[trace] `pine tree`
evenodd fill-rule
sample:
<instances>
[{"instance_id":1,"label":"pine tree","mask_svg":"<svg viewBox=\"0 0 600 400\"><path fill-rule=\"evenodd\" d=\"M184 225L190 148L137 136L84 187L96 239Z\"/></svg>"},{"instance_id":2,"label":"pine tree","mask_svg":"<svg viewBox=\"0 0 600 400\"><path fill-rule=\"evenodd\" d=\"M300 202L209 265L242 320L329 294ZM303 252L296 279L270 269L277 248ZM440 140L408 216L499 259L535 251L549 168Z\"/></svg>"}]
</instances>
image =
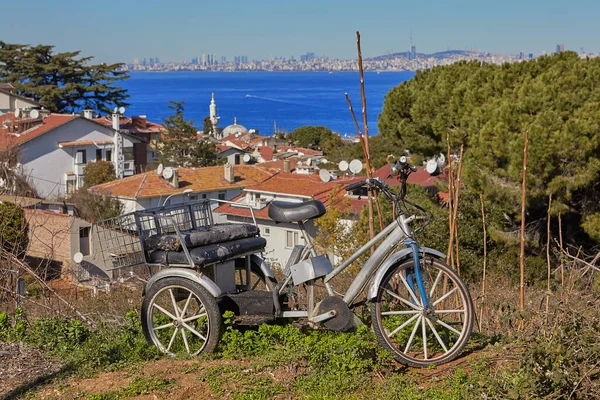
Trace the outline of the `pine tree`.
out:
<instances>
[{"instance_id":1,"label":"pine tree","mask_svg":"<svg viewBox=\"0 0 600 400\"><path fill-rule=\"evenodd\" d=\"M184 118L184 102L180 102L170 101L169 109L173 110L175 113L168 118L163 120L164 130L161 137L158 154L159 161L165 166L184 167L198 167L215 165L216 161L216 149L214 144L210 142L198 139L198 130L193 124L193 120L186 121Z\"/></svg>"},{"instance_id":2,"label":"pine tree","mask_svg":"<svg viewBox=\"0 0 600 400\"><path fill-rule=\"evenodd\" d=\"M127 106L126 101L128 97L126 90L115 85L120 81L128 78L126 72L120 70L123 64L100 64L94 65L89 63L92 57L79 57L80 51L58 53L54 53L54 46L42 45L32 46L28 45L10 44L0 41L0 81L9 83L14 86L16 94L31 98L40 103L44 108L57 113L69 113L76 112L84 108L92 109L99 113L109 113L114 107Z\"/></svg>"}]
</instances>

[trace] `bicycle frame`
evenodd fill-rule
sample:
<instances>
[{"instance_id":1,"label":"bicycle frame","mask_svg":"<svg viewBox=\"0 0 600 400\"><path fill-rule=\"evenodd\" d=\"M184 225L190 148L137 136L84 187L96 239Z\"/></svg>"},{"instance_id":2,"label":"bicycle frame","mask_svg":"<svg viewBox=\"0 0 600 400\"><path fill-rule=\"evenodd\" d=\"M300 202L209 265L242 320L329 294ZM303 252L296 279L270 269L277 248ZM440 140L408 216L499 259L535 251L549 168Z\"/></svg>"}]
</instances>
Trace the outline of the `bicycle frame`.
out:
<instances>
[{"instance_id":1,"label":"bicycle frame","mask_svg":"<svg viewBox=\"0 0 600 400\"><path fill-rule=\"evenodd\" d=\"M407 217L401 213L396 219L354 253L340 265L323 278L329 295L333 295L334 293L329 281L342 272L361 256L371 249L377 243L382 242L364 264L344 295L343 300L350 307L366 287L375 273L386 257L400 245L412 250L415 267L415 280L421 296L421 302L424 307L428 306L428 301L421 275L419 265L419 246L412 238L412 231L409 224L420 217L414 215ZM313 282L307 282L308 311L290 311L282 313L284 317L297 317L312 316L312 306L314 302L312 286ZM305 231L303 223L298 223L308 244L300 260L307 259L309 251L313 257L317 256L316 250ZM288 274L282 283L280 294L284 291L291 278ZM419 302L415 297L414 301ZM328 319L324 315L323 319Z\"/></svg>"}]
</instances>

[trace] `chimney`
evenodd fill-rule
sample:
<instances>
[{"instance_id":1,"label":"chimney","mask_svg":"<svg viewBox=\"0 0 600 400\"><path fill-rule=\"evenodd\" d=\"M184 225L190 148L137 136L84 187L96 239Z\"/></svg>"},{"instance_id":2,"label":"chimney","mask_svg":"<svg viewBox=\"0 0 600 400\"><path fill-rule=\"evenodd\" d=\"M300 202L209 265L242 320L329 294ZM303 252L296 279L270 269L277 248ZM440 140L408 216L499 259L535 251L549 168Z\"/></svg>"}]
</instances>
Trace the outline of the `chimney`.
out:
<instances>
[{"instance_id":1,"label":"chimney","mask_svg":"<svg viewBox=\"0 0 600 400\"><path fill-rule=\"evenodd\" d=\"M178 189L179 188L178 169L174 168L173 171L173 175L170 181L169 182L170 185L176 189Z\"/></svg>"},{"instance_id":2,"label":"chimney","mask_svg":"<svg viewBox=\"0 0 600 400\"><path fill-rule=\"evenodd\" d=\"M83 109L83 114L84 118L89 119L93 119L93 110L89 109L85 109L84 111Z\"/></svg>"},{"instance_id":3,"label":"chimney","mask_svg":"<svg viewBox=\"0 0 600 400\"><path fill-rule=\"evenodd\" d=\"M115 130L119 130L120 128L120 123L119 119L120 117L118 113L113 113L112 116L112 128Z\"/></svg>"},{"instance_id":4,"label":"chimney","mask_svg":"<svg viewBox=\"0 0 600 400\"><path fill-rule=\"evenodd\" d=\"M146 129L147 127L147 120L146 115L141 115L137 116L132 117L132 124L135 130L136 129Z\"/></svg>"},{"instance_id":5,"label":"chimney","mask_svg":"<svg viewBox=\"0 0 600 400\"><path fill-rule=\"evenodd\" d=\"M235 179L234 172L234 166L228 163L224 165L224 177L226 181L230 183L234 183Z\"/></svg>"},{"instance_id":6,"label":"chimney","mask_svg":"<svg viewBox=\"0 0 600 400\"><path fill-rule=\"evenodd\" d=\"M283 171L286 173L290 173L291 171L290 161L289 159L285 159L283 162Z\"/></svg>"}]
</instances>

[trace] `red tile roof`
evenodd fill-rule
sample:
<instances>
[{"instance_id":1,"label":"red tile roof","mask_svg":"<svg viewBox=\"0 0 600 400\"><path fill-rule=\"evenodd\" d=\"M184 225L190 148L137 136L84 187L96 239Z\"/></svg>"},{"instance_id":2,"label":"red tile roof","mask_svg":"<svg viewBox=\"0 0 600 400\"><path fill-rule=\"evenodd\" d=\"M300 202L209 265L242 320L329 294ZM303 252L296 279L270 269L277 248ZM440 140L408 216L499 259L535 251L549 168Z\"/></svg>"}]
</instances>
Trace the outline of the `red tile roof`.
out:
<instances>
[{"instance_id":1,"label":"red tile roof","mask_svg":"<svg viewBox=\"0 0 600 400\"><path fill-rule=\"evenodd\" d=\"M0 117L0 147L3 148L18 146L71 121L81 117L77 115L65 114L51 114L41 120L33 120L17 119L14 117L14 113L8 113ZM9 124L24 123L30 122L30 123L35 125L19 134L15 133L9 131L8 127L4 127L5 122Z\"/></svg>"},{"instance_id":2,"label":"red tile roof","mask_svg":"<svg viewBox=\"0 0 600 400\"><path fill-rule=\"evenodd\" d=\"M224 166L196 168L178 168L179 188L173 188L164 178L157 176L156 170L113 181L90 188L91 192L102 195L135 199L162 196L179 193L190 188L194 192L204 192L234 188L241 188L251 185L260 183L272 177L276 173L268 169L249 165L234 167L235 182L231 183L224 179Z\"/></svg>"},{"instance_id":3,"label":"red tile roof","mask_svg":"<svg viewBox=\"0 0 600 400\"><path fill-rule=\"evenodd\" d=\"M63 142L59 142L59 147L72 147L76 146L97 145L102 145L113 144L114 142L110 140L105 140L107 141L81 141Z\"/></svg>"},{"instance_id":4,"label":"red tile roof","mask_svg":"<svg viewBox=\"0 0 600 400\"><path fill-rule=\"evenodd\" d=\"M283 158L278 160L273 160L258 164L259 165L261 166L279 170L282 171L284 170L284 162ZM297 163L297 159L295 158L289 158L290 164L290 171L294 171L296 167Z\"/></svg>"},{"instance_id":5,"label":"red tile roof","mask_svg":"<svg viewBox=\"0 0 600 400\"><path fill-rule=\"evenodd\" d=\"M265 161L269 161L273 159L274 150L272 147L266 146L258 146L257 149L261 156Z\"/></svg>"},{"instance_id":6,"label":"red tile roof","mask_svg":"<svg viewBox=\"0 0 600 400\"><path fill-rule=\"evenodd\" d=\"M277 151L280 152L293 152L302 153L305 155L313 156L318 155L323 155L322 151L305 148L293 146L280 145L278 146L277 147Z\"/></svg>"},{"instance_id":7,"label":"red tile roof","mask_svg":"<svg viewBox=\"0 0 600 400\"><path fill-rule=\"evenodd\" d=\"M126 130L130 133L159 133L163 131L164 127L160 124L149 121L145 118L139 117L140 116L129 117L121 116L119 120L120 129ZM112 127L112 116L106 116L104 117L96 118L92 121L99 123L108 127Z\"/></svg>"}]
</instances>

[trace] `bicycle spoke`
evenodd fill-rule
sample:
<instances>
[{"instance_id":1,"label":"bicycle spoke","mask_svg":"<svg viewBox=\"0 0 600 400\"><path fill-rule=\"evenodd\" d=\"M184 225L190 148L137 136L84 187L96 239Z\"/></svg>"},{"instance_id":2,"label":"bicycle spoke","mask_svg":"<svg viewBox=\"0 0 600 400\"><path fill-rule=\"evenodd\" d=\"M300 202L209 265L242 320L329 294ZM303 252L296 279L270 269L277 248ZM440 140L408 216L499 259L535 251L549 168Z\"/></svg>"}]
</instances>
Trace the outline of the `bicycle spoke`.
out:
<instances>
[{"instance_id":1,"label":"bicycle spoke","mask_svg":"<svg viewBox=\"0 0 600 400\"><path fill-rule=\"evenodd\" d=\"M180 316L180 317L184 318L187 311L187 309L192 298L193 294L191 291L190 293L183 308L182 312Z\"/></svg>"},{"instance_id":2,"label":"bicycle spoke","mask_svg":"<svg viewBox=\"0 0 600 400\"><path fill-rule=\"evenodd\" d=\"M453 309L449 310L435 310L433 311L437 314L442 314L459 313L464 313L467 311L465 310L456 309Z\"/></svg>"},{"instance_id":3,"label":"bicycle spoke","mask_svg":"<svg viewBox=\"0 0 600 400\"><path fill-rule=\"evenodd\" d=\"M256 283L255 283L251 289L251 290L255 290L261 282L261 280L259 279L257 279Z\"/></svg>"},{"instance_id":4,"label":"bicycle spoke","mask_svg":"<svg viewBox=\"0 0 600 400\"><path fill-rule=\"evenodd\" d=\"M157 308L160 311L166 315L170 318L172 319L176 319L178 318L172 315L172 314L162 307L155 303L152 305Z\"/></svg>"},{"instance_id":5,"label":"bicycle spoke","mask_svg":"<svg viewBox=\"0 0 600 400\"><path fill-rule=\"evenodd\" d=\"M443 274L444 273L440 270L434 282L430 291L429 295L430 299L432 297L437 286Z\"/></svg>"},{"instance_id":6,"label":"bicycle spoke","mask_svg":"<svg viewBox=\"0 0 600 400\"><path fill-rule=\"evenodd\" d=\"M418 311L420 311L423 309L422 307L411 302L407 300L406 300L395 293L386 288L383 288L385 291L393 297L402 302L408 306Z\"/></svg>"},{"instance_id":7,"label":"bicycle spoke","mask_svg":"<svg viewBox=\"0 0 600 400\"><path fill-rule=\"evenodd\" d=\"M175 339L179 329L180 328L176 327L174 332L169 343L167 348L166 351L169 352L172 345Z\"/></svg>"},{"instance_id":8,"label":"bicycle spoke","mask_svg":"<svg viewBox=\"0 0 600 400\"><path fill-rule=\"evenodd\" d=\"M183 319L182 321L187 323L188 322L195 320L196 320L202 317L207 316L207 313L203 312L205 313L197 314L196 315Z\"/></svg>"},{"instance_id":9,"label":"bicycle spoke","mask_svg":"<svg viewBox=\"0 0 600 400\"><path fill-rule=\"evenodd\" d=\"M422 306L423 304L420 298L418 298L412 289L408 284L408 283L403 275L403 273L400 273L398 274L404 285L409 292L412 298L419 302L418 306L419 305Z\"/></svg>"},{"instance_id":10,"label":"bicycle spoke","mask_svg":"<svg viewBox=\"0 0 600 400\"><path fill-rule=\"evenodd\" d=\"M413 321L414 321L415 318L419 317L419 314L417 314L410 318L398 327L387 336L390 338Z\"/></svg>"},{"instance_id":11,"label":"bicycle spoke","mask_svg":"<svg viewBox=\"0 0 600 400\"><path fill-rule=\"evenodd\" d=\"M167 328L173 326L173 325L172 321L171 323L168 323L164 325L162 325L158 327L153 328L154 332L155 331Z\"/></svg>"},{"instance_id":12,"label":"bicycle spoke","mask_svg":"<svg viewBox=\"0 0 600 400\"><path fill-rule=\"evenodd\" d=\"M424 359L427 360L428 358L428 354L427 341L425 317L423 317L422 319L421 317L422 333L423 339Z\"/></svg>"},{"instance_id":13,"label":"bicycle spoke","mask_svg":"<svg viewBox=\"0 0 600 400\"><path fill-rule=\"evenodd\" d=\"M382 312L381 315L410 315L418 313L420 311L412 310L408 310L404 311L390 311Z\"/></svg>"},{"instance_id":14,"label":"bicycle spoke","mask_svg":"<svg viewBox=\"0 0 600 400\"><path fill-rule=\"evenodd\" d=\"M189 330L192 333L197 336L201 339L205 341L207 340L205 336L202 335L186 323L183 323L183 326Z\"/></svg>"},{"instance_id":15,"label":"bicycle spoke","mask_svg":"<svg viewBox=\"0 0 600 400\"><path fill-rule=\"evenodd\" d=\"M187 339L184 329L181 329L181 332L185 347L188 354L190 354L190 350Z\"/></svg>"},{"instance_id":16,"label":"bicycle spoke","mask_svg":"<svg viewBox=\"0 0 600 400\"><path fill-rule=\"evenodd\" d=\"M431 317L434 321L446 328L452 331L458 335L460 336L461 332L452 327L441 320L437 318L433 317Z\"/></svg>"},{"instance_id":17,"label":"bicycle spoke","mask_svg":"<svg viewBox=\"0 0 600 400\"><path fill-rule=\"evenodd\" d=\"M458 290L458 287L454 287L453 289L448 292L443 296L437 300L432 304L432 307L434 307L441 302L451 295L453 293Z\"/></svg>"},{"instance_id":18,"label":"bicycle spoke","mask_svg":"<svg viewBox=\"0 0 600 400\"><path fill-rule=\"evenodd\" d=\"M169 289L170 296L172 301L172 303L176 317L179 318L180 314L179 312L180 312L179 308L177 305L173 291L173 289Z\"/></svg>"},{"instance_id":19,"label":"bicycle spoke","mask_svg":"<svg viewBox=\"0 0 600 400\"><path fill-rule=\"evenodd\" d=\"M417 321L409 338L409 340L404 351L405 355L407 353L414 339L415 335L420 323L420 321L422 317L420 314L417 319Z\"/></svg>"},{"instance_id":20,"label":"bicycle spoke","mask_svg":"<svg viewBox=\"0 0 600 400\"><path fill-rule=\"evenodd\" d=\"M446 353L448 352L448 350L438 333L437 331L429 319L427 317L427 322L439 343Z\"/></svg>"}]
</instances>

